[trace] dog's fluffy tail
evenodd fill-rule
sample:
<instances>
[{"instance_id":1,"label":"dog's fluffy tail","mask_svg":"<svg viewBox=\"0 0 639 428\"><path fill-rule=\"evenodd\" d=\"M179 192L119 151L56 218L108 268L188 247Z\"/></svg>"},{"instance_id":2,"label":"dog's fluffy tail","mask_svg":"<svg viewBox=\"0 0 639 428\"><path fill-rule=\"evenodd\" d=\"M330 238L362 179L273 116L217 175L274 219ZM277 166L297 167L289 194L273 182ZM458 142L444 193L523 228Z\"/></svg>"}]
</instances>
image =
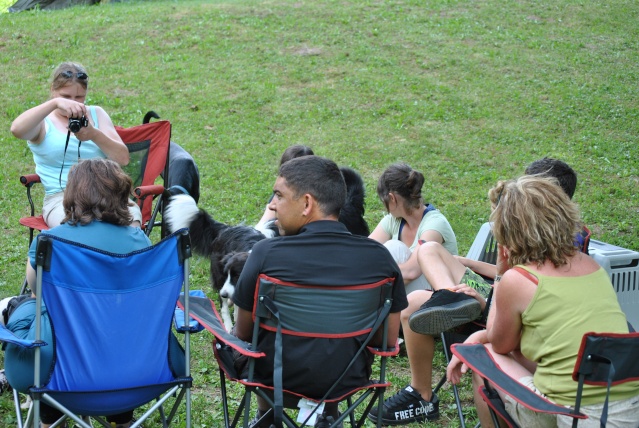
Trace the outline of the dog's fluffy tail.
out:
<instances>
[{"instance_id":1,"label":"dog's fluffy tail","mask_svg":"<svg viewBox=\"0 0 639 428\"><path fill-rule=\"evenodd\" d=\"M275 224L275 220L270 220L264 223L258 223L254 228L263 234L267 238L271 238L279 236L279 230Z\"/></svg>"},{"instance_id":2,"label":"dog's fluffy tail","mask_svg":"<svg viewBox=\"0 0 639 428\"><path fill-rule=\"evenodd\" d=\"M222 230L229 226L214 220L206 211L199 209L195 201L191 196L183 194L179 194L171 197L164 214L165 219L171 233L182 228L190 228L191 243L195 252L204 256L210 256L212 249L212 243Z\"/></svg>"},{"instance_id":3,"label":"dog's fluffy tail","mask_svg":"<svg viewBox=\"0 0 639 428\"><path fill-rule=\"evenodd\" d=\"M190 227L191 224L196 217L201 213L195 201L191 196L184 194L178 194L171 197L164 214L166 223L167 223L171 232L184 228Z\"/></svg>"},{"instance_id":4,"label":"dog's fluffy tail","mask_svg":"<svg viewBox=\"0 0 639 428\"><path fill-rule=\"evenodd\" d=\"M347 167L339 167L346 183L347 191L347 196L345 204L340 213L339 221L346 225L347 229L354 235L368 236L370 232L369 226L364 218L365 210L365 188L363 180L359 174L351 168Z\"/></svg>"}]
</instances>

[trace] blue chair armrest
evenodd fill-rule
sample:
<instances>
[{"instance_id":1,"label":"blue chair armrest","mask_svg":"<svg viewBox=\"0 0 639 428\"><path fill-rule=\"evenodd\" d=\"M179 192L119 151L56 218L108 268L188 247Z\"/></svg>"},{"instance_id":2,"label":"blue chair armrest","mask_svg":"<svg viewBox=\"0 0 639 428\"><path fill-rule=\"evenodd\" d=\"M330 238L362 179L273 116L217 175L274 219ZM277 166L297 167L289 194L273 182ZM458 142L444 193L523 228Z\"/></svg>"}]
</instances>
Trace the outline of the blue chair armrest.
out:
<instances>
[{"instance_id":1,"label":"blue chair armrest","mask_svg":"<svg viewBox=\"0 0 639 428\"><path fill-rule=\"evenodd\" d=\"M21 339L16 336L2 324L0 324L0 341L10 343L27 348L33 348L47 345L47 343L43 341L37 341L30 339Z\"/></svg>"}]
</instances>

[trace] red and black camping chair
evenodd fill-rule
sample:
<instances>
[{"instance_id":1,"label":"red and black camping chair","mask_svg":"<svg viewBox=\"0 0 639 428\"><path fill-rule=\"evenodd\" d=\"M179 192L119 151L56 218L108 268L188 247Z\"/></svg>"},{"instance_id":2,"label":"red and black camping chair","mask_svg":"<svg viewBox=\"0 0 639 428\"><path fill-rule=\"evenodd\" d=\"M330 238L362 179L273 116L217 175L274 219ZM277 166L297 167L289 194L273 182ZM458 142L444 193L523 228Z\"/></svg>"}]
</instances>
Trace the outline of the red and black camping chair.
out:
<instances>
[{"instance_id":1,"label":"red and black camping chair","mask_svg":"<svg viewBox=\"0 0 639 428\"><path fill-rule=\"evenodd\" d=\"M171 123L164 120L144 124L128 128L116 127L118 133L129 150L130 154L130 163L122 169L133 179L135 199L141 210L142 216L142 228L148 236L156 225L161 227L161 237L165 237L169 233L162 220L162 214L169 196L164 183L168 183L169 173L169 152L171 133ZM40 183L40 177L36 174L29 174L20 177L20 182L25 186L30 209L30 216L21 218L20 224L29 228L29 246L33 240L35 231L49 230L42 215L36 215L35 206L32 194L32 188L35 184ZM27 292L27 285L25 280L20 294Z\"/></svg>"},{"instance_id":2,"label":"red and black camping chair","mask_svg":"<svg viewBox=\"0 0 639 428\"><path fill-rule=\"evenodd\" d=\"M166 235L163 224L156 222L158 212L163 208L160 202L153 209L153 202L158 196L162 196L165 189L164 184L156 184L156 182L168 182L168 165L171 130L171 125L169 121L158 121L128 128L116 127L118 133L129 150L130 154L130 163L122 168L132 178L137 203L141 208L143 222L142 227L149 236L154 226L159 224L162 228L162 236ZM36 216L31 190L34 184L40 183L40 177L36 174L29 174L20 177L20 182L26 187L28 200L30 207L30 216L21 218L20 223L30 229L29 245L33 239L34 231L49 230L41 214Z\"/></svg>"},{"instance_id":3,"label":"red and black camping chair","mask_svg":"<svg viewBox=\"0 0 639 428\"><path fill-rule=\"evenodd\" d=\"M364 425L367 415L376 403L381 413L384 391L390 384L385 380L386 358L398 354L399 348L373 348L368 345L380 326L383 333L382 343L386 344L391 303L392 279L372 284L333 286L295 284L260 275L253 313L255 321L252 342L248 343L228 334L212 302L206 298L191 297L190 315L216 336L212 346L220 368L221 388L225 422L225 427L248 426L252 394L256 394L269 403L276 426L295 427L313 425L314 412L325 403L341 403L341 413L331 426L338 426L348 417L353 427ZM244 394L231 420L227 390L227 380L241 384L244 388ZM287 409L301 399L306 399L309 406L307 415L300 411L296 421ZM248 358L248 370L238 373L234 364L233 351ZM371 361L374 356L381 358L379 364L374 365L376 379L372 379L369 370L361 370L363 361ZM367 406L356 423L354 412L361 406ZM330 346L312 347L317 342L330 343ZM271 373L267 378L259 378L258 373ZM310 386L314 393L305 392ZM380 414L378 427L382 419Z\"/></svg>"},{"instance_id":4,"label":"red and black camping chair","mask_svg":"<svg viewBox=\"0 0 639 428\"><path fill-rule=\"evenodd\" d=\"M467 254L467 258L493 264L497 264L497 242L492 232L490 223L486 222L481 227L475 238L473 243ZM442 332L440 336L445 354L447 363L450 362L451 354L451 346L456 343L461 343L471 334L477 331L485 328L493 292L492 289L487 299L487 304L481 319L467 324L450 331ZM583 253L588 254L588 248L590 240L590 232L588 228L584 226L577 235L575 239L575 244ZM459 419L462 428L465 428L465 419L457 387L453 384L453 390ZM444 375L432 391L436 393L443 387L447 379ZM494 280L493 278L484 277L488 282L492 284Z\"/></svg>"},{"instance_id":5,"label":"red and black camping chair","mask_svg":"<svg viewBox=\"0 0 639 428\"><path fill-rule=\"evenodd\" d=\"M507 412L496 390L507 394L526 407L536 412L565 415L573 418L573 428L578 426L579 420L588 417L579 412L584 385L607 386L607 393L599 425L605 428L607 419L608 401L611 386L631 381L639 380L639 365L636 361L639 357L639 333L618 334L614 333L591 333L584 334L572 376L575 382L576 398L574 407L570 408L556 404L540 396L511 377L501 370L483 344L454 344L451 351L474 372L484 379L484 385L480 387L480 394L489 406L494 423L498 426L498 417L504 420L509 427L518 427Z\"/></svg>"}]
</instances>

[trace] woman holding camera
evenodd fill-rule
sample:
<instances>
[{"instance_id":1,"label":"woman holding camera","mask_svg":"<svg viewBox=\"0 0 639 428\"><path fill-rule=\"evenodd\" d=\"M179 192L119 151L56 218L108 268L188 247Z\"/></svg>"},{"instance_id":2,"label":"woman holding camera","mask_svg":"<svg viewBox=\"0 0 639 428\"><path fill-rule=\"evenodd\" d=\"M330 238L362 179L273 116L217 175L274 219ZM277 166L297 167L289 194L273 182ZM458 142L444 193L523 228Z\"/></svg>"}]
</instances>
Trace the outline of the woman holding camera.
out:
<instances>
[{"instance_id":1,"label":"woman holding camera","mask_svg":"<svg viewBox=\"0 0 639 428\"><path fill-rule=\"evenodd\" d=\"M49 228L59 225L64 216L62 201L69 170L79 159L108 158L123 166L129 163L129 151L119 136L109 116L100 106L85 106L89 77L82 65L71 62L64 62L55 69L51 83L49 100L24 112L12 122L11 131L14 136L27 141L28 146L32 152L36 166L36 172L40 177L46 193L43 205L43 217ZM141 221L140 209L136 206L131 209L135 223Z\"/></svg>"}]
</instances>

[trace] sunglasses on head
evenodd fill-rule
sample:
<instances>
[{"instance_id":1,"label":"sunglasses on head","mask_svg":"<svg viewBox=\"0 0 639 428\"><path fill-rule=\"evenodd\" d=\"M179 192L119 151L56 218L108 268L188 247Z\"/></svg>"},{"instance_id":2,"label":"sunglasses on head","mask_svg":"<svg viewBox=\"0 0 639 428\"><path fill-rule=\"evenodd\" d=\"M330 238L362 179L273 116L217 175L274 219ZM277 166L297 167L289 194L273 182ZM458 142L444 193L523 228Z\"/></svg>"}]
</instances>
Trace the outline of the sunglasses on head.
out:
<instances>
[{"instance_id":1,"label":"sunglasses on head","mask_svg":"<svg viewBox=\"0 0 639 428\"><path fill-rule=\"evenodd\" d=\"M73 78L74 76L79 80L85 80L89 79L87 74L83 72L79 72L75 73L71 71L67 70L60 73L58 76L61 76L65 78Z\"/></svg>"}]
</instances>

